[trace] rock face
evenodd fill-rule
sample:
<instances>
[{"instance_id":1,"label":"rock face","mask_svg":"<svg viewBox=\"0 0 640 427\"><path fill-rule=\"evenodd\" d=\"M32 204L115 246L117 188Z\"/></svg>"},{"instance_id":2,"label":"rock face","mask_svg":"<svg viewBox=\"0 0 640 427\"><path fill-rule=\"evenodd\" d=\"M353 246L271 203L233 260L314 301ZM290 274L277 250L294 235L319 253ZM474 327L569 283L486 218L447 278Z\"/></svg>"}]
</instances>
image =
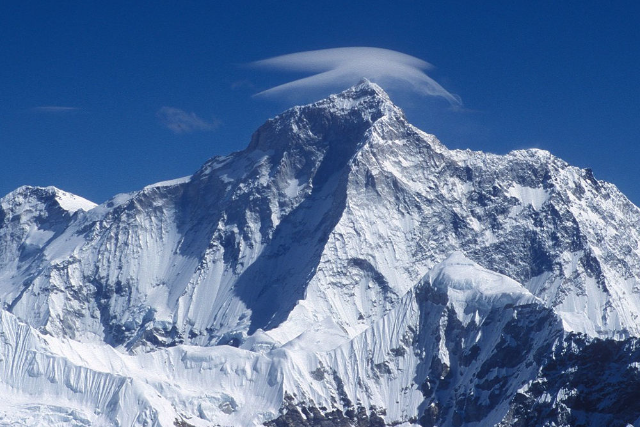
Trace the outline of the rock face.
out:
<instances>
[{"instance_id":1,"label":"rock face","mask_svg":"<svg viewBox=\"0 0 640 427\"><path fill-rule=\"evenodd\" d=\"M636 399L640 390L640 346L637 337L622 341L590 339L574 334L568 334L563 340L558 342L553 352L545 356L542 369L535 378L527 383L514 397L510 411L502 425L599 425L620 426L637 425L640 417L640 405Z\"/></svg>"},{"instance_id":2,"label":"rock face","mask_svg":"<svg viewBox=\"0 0 640 427\"><path fill-rule=\"evenodd\" d=\"M98 205L54 188L23 187L0 199L0 300L3 304L0 347L1 392L11 403L0 419L24 424L229 425L529 425L630 424L640 417L640 406L631 398L640 386L636 350L640 329L640 211L613 186L540 150L517 150L504 156L447 149L436 138L413 127L378 85L366 82L313 104L294 108L263 124L244 151L211 159L191 177L155 184Z\"/></svg>"}]
</instances>

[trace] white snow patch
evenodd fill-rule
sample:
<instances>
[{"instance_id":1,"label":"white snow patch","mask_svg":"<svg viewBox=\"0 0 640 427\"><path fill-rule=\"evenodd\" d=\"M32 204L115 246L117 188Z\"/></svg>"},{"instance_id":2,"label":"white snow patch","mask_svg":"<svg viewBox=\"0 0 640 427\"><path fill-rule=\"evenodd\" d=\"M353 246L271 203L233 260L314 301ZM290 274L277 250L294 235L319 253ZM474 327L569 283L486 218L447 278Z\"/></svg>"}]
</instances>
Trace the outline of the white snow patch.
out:
<instances>
[{"instance_id":1,"label":"white snow patch","mask_svg":"<svg viewBox=\"0 0 640 427\"><path fill-rule=\"evenodd\" d=\"M507 194L518 199L524 205L531 205L535 210L539 210L545 202L549 199L550 195L549 191L543 188L533 188L515 184L507 190Z\"/></svg>"},{"instance_id":2,"label":"white snow patch","mask_svg":"<svg viewBox=\"0 0 640 427\"><path fill-rule=\"evenodd\" d=\"M58 190L55 197L59 205L64 209L71 213L73 213L79 210L88 211L92 209L98 205L88 200L76 195L62 191Z\"/></svg>"},{"instance_id":3,"label":"white snow patch","mask_svg":"<svg viewBox=\"0 0 640 427\"><path fill-rule=\"evenodd\" d=\"M305 186L300 184L298 179L292 179L288 181L288 185L286 187L284 191L286 195L290 198L293 198L297 196L302 188Z\"/></svg>"},{"instance_id":4,"label":"white snow patch","mask_svg":"<svg viewBox=\"0 0 640 427\"><path fill-rule=\"evenodd\" d=\"M170 180L163 181L153 184L144 187L145 189L161 187L165 187L178 185L190 182L191 178L191 176L187 176L179 178Z\"/></svg>"},{"instance_id":5,"label":"white snow patch","mask_svg":"<svg viewBox=\"0 0 640 427\"><path fill-rule=\"evenodd\" d=\"M30 231L27 236L25 240L25 244L28 245L40 247L44 246L46 242L50 240L55 234L55 232L48 230L42 230L38 229L35 225L30 225Z\"/></svg>"}]
</instances>

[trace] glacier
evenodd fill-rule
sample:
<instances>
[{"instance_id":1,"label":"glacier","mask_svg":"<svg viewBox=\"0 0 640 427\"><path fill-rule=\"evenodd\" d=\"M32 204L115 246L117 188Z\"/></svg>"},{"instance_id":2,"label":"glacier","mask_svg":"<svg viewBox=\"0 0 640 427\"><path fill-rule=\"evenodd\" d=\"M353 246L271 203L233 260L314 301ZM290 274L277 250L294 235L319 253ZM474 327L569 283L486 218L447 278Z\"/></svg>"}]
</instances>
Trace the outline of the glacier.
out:
<instances>
[{"instance_id":1,"label":"glacier","mask_svg":"<svg viewBox=\"0 0 640 427\"><path fill-rule=\"evenodd\" d=\"M595 179L591 170L573 167L543 150L519 150L503 155L446 148L436 137L413 127L380 87L366 81L311 105L295 107L261 125L244 151L210 159L192 176L154 184L135 192L117 195L100 206L54 187L22 187L0 199L0 394L7 403L0 411L0 424L37 425L201 426L220 425L316 426L415 425L554 425L639 423L640 407L631 397L640 387L638 340L640 333L640 212L614 185Z\"/></svg>"}]
</instances>

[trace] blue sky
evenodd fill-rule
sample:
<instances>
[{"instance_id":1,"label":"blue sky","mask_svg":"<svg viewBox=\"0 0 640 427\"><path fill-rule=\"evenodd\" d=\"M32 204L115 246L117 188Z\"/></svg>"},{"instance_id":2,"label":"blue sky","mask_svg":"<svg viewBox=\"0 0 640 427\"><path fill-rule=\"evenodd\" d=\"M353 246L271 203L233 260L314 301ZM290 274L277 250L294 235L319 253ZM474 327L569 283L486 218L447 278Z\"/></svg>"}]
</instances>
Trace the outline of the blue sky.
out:
<instances>
[{"instance_id":1,"label":"blue sky","mask_svg":"<svg viewBox=\"0 0 640 427\"><path fill-rule=\"evenodd\" d=\"M640 203L640 81L640 7L635 2L567 1L439 2L396 0L298 2L254 1L217 2L203 1L124 2L56 1L3 1L0 8L0 195L23 185L53 185L100 203L117 193L135 190L151 183L191 174L210 157L245 148L252 133L262 122L298 102L312 101L323 93L303 93L295 99L279 97L252 97L256 93L310 74L250 68L247 63L283 54L340 47L367 46L395 50L429 62L437 67L427 73L462 101L464 109L452 109L446 101L398 90L388 92L416 126L439 137L449 148L466 148L501 153L520 148L541 147L578 166L592 168L597 178L613 182L636 203Z\"/></svg>"}]
</instances>

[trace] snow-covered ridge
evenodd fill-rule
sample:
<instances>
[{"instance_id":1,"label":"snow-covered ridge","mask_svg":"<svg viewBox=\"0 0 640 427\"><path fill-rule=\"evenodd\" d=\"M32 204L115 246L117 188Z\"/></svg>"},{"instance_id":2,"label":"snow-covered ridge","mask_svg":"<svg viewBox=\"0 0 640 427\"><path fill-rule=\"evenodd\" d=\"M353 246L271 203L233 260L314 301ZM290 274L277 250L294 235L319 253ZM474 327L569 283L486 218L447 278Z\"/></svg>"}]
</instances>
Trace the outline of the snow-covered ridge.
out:
<instances>
[{"instance_id":1,"label":"snow-covered ridge","mask_svg":"<svg viewBox=\"0 0 640 427\"><path fill-rule=\"evenodd\" d=\"M3 310L0 310L0 392L7 403L6 395L11 404L0 409L0 419L14 423L38 425L147 425L172 426L175 422L186 421L195 426L209 426L212 422L230 425L259 425L269 413L275 414L279 406L278 384L269 385L271 362L265 357L239 349L224 347L206 348L183 346L138 356L125 355L104 344L88 344L42 335ZM251 401L243 394L244 385L251 382ZM265 411L262 416L255 413L253 404Z\"/></svg>"},{"instance_id":2,"label":"snow-covered ridge","mask_svg":"<svg viewBox=\"0 0 640 427\"><path fill-rule=\"evenodd\" d=\"M62 208L72 213L80 210L89 211L98 205L81 197L73 194L62 191L56 193L56 199Z\"/></svg>"},{"instance_id":3,"label":"snow-covered ridge","mask_svg":"<svg viewBox=\"0 0 640 427\"><path fill-rule=\"evenodd\" d=\"M145 187L145 189L151 188L164 187L184 184L189 182L191 178L191 176L187 176L179 178L160 182L159 182Z\"/></svg>"},{"instance_id":4,"label":"snow-covered ridge","mask_svg":"<svg viewBox=\"0 0 640 427\"><path fill-rule=\"evenodd\" d=\"M515 281L497 273L482 268L467 258L460 252L455 252L445 260L430 271L424 280L435 286L447 294L448 300L454 309L458 318L465 326L472 320L478 323L478 317L484 317L491 310L509 305L523 305L533 303L543 304L541 300L537 298L523 286ZM470 311L467 307L474 307L475 311Z\"/></svg>"}]
</instances>

